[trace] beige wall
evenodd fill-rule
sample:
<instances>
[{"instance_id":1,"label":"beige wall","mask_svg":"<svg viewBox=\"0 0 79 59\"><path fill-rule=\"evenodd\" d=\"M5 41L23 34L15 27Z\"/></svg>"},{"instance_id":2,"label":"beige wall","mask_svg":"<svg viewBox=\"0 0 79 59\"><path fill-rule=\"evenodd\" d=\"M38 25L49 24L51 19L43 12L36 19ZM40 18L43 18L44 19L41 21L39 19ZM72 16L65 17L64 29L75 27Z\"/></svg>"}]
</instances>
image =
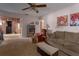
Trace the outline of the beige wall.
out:
<instances>
[{"instance_id":1,"label":"beige wall","mask_svg":"<svg viewBox=\"0 0 79 59\"><path fill-rule=\"evenodd\" d=\"M3 28L3 32L6 33L6 21L3 21L2 28Z\"/></svg>"},{"instance_id":2,"label":"beige wall","mask_svg":"<svg viewBox=\"0 0 79 59\"><path fill-rule=\"evenodd\" d=\"M70 14L77 13L78 12L79 14L79 4L75 4L75 5L67 7L67 8L62 9L55 12L50 13L47 15L46 16L46 20L49 26L50 26L49 29L50 30L52 30L52 32L58 31L62 31L73 32L77 32L78 34L79 30L79 26L70 26ZM65 16L63 15L68 15L68 26L59 26L58 28L57 23L57 17L61 16Z\"/></svg>"}]
</instances>

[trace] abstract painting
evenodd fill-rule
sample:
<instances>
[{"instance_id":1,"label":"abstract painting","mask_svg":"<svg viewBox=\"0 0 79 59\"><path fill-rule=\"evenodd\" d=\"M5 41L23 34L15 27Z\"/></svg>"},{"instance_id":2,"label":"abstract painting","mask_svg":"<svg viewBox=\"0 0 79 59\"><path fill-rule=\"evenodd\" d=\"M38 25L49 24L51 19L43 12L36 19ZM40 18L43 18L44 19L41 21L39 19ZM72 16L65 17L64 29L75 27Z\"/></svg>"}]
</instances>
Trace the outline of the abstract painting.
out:
<instances>
[{"instance_id":1,"label":"abstract painting","mask_svg":"<svg viewBox=\"0 0 79 59\"><path fill-rule=\"evenodd\" d=\"M57 26L67 26L68 24L68 16L67 15L63 16L57 17Z\"/></svg>"},{"instance_id":2,"label":"abstract painting","mask_svg":"<svg viewBox=\"0 0 79 59\"><path fill-rule=\"evenodd\" d=\"M79 13L73 13L75 14L71 14L70 17L70 26L79 26Z\"/></svg>"}]
</instances>

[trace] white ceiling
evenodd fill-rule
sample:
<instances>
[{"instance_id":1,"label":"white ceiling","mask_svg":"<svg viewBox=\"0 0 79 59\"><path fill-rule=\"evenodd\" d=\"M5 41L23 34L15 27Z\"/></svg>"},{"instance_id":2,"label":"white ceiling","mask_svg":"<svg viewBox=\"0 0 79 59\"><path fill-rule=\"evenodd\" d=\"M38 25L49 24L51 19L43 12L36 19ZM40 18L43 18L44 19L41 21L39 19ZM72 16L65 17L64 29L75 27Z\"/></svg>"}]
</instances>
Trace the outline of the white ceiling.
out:
<instances>
[{"instance_id":1,"label":"white ceiling","mask_svg":"<svg viewBox=\"0 0 79 59\"><path fill-rule=\"evenodd\" d=\"M34 11L30 9L29 9L25 11L21 10L24 8L28 7L30 6L26 3L0 3L0 10L2 10L8 12L16 13L21 14L26 14L37 15L37 13ZM74 4L75 3L44 3L47 4L47 7L43 8L38 8L39 12L38 14L40 15L45 15L49 13L54 12L61 9L65 8Z\"/></svg>"}]
</instances>

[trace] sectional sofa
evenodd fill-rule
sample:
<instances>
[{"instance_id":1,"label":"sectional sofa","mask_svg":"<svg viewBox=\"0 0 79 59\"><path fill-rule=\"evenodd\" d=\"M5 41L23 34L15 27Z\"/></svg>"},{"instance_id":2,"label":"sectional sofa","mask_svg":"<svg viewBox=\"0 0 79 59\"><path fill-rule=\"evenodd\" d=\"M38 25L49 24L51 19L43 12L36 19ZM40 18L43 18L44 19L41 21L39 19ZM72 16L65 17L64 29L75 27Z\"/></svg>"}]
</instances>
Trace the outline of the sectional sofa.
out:
<instances>
[{"instance_id":1,"label":"sectional sofa","mask_svg":"<svg viewBox=\"0 0 79 59\"><path fill-rule=\"evenodd\" d=\"M54 47L61 49L59 50L61 51L67 55L72 56L79 56L79 33L68 32L62 31L57 31L53 33L49 33L49 35L48 33L49 39L46 40L46 42Z\"/></svg>"}]
</instances>

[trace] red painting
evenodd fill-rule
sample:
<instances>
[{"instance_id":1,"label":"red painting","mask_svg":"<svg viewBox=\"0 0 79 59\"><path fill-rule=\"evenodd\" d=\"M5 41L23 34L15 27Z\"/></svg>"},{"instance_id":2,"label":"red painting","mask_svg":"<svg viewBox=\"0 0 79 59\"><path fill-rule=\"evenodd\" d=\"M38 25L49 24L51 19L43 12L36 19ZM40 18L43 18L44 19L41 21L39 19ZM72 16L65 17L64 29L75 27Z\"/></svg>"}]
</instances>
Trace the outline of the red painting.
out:
<instances>
[{"instance_id":1,"label":"red painting","mask_svg":"<svg viewBox=\"0 0 79 59\"><path fill-rule=\"evenodd\" d=\"M68 16L66 15L64 16L57 17L57 25L60 26L67 26L68 24Z\"/></svg>"},{"instance_id":2,"label":"red painting","mask_svg":"<svg viewBox=\"0 0 79 59\"><path fill-rule=\"evenodd\" d=\"M71 14L70 17L70 26L79 26L79 13L73 13L75 14Z\"/></svg>"}]
</instances>

